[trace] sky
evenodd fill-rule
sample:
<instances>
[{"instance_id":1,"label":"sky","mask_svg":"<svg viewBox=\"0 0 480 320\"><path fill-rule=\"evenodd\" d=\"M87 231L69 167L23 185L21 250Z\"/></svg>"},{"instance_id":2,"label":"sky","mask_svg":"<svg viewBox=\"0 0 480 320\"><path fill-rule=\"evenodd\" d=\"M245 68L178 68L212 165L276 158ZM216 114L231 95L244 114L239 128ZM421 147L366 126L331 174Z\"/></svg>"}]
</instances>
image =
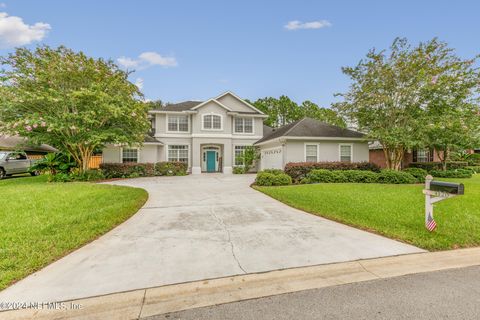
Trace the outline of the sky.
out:
<instances>
[{"instance_id":1,"label":"sky","mask_svg":"<svg viewBox=\"0 0 480 320\"><path fill-rule=\"evenodd\" d=\"M263 1L259 0L219 1L152 1L143 0L131 1L112 0L52 1L0 0L0 55L8 54L17 46L34 47L41 44L52 46L64 45L92 56L111 59L124 69L134 71L129 79L139 86L147 99L174 102L189 100L205 100L230 90L244 98L255 100L261 97L286 95L298 103L307 99L325 107L338 100L333 94L347 91L350 81L341 71L341 66L355 66L371 48L386 49L396 37L406 37L414 44L436 37L449 43L462 58L469 58L480 53L480 1L419 1L353 1Z\"/></svg>"}]
</instances>

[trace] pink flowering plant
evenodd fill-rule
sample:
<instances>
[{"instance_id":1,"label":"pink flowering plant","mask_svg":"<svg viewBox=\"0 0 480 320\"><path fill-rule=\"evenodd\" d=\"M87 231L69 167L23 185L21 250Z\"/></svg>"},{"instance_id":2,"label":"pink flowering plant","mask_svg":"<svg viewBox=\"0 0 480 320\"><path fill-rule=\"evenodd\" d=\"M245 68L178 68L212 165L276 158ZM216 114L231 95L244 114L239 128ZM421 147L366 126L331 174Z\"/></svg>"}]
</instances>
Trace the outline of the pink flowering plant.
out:
<instances>
[{"instance_id":1,"label":"pink flowering plant","mask_svg":"<svg viewBox=\"0 0 480 320\"><path fill-rule=\"evenodd\" d=\"M147 106L142 100L142 95L137 86L128 81L128 73L120 69L111 61L91 58L80 52L75 52L65 47L51 48L47 46L40 46L33 50L18 48L8 56L0 58L0 62L4 67L0 72L0 132L22 135L34 143L46 143L72 156L82 171L88 170L88 163L94 151L108 144L141 144L148 129Z\"/></svg>"}]
</instances>

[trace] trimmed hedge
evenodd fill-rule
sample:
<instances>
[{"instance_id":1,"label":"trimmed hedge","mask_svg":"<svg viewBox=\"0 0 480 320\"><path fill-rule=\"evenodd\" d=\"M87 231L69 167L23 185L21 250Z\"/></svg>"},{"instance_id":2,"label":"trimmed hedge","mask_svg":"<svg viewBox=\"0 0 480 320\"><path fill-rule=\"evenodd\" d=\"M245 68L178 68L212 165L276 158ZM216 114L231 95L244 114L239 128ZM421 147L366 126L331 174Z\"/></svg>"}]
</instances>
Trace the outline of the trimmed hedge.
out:
<instances>
[{"instance_id":1,"label":"trimmed hedge","mask_svg":"<svg viewBox=\"0 0 480 320\"><path fill-rule=\"evenodd\" d=\"M426 169L410 167L412 168L407 168L403 170L403 171L408 173L415 177L419 183L423 183L425 182L425 178L428 174L429 173L425 170Z\"/></svg>"},{"instance_id":2,"label":"trimmed hedge","mask_svg":"<svg viewBox=\"0 0 480 320\"><path fill-rule=\"evenodd\" d=\"M391 170L382 170L378 175L377 179L378 183L393 184L412 184L417 182L417 180L414 176L407 172Z\"/></svg>"},{"instance_id":3,"label":"trimmed hedge","mask_svg":"<svg viewBox=\"0 0 480 320\"><path fill-rule=\"evenodd\" d=\"M429 173L431 173L433 177L442 178L471 178L473 173L472 170L466 169L456 169L454 170L448 170L444 171L440 170L434 170Z\"/></svg>"},{"instance_id":4,"label":"trimmed hedge","mask_svg":"<svg viewBox=\"0 0 480 320\"><path fill-rule=\"evenodd\" d=\"M411 184L417 182L416 178L409 173L390 170L382 170L380 173L362 170L333 170L319 169L317 170L313 170L304 178L299 182L303 184L308 183L372 183L399 184Z\"/></svg>"},{"instance_id":5,"label":"trimmed hedge","mask_svg":"<svg viewBox=\"0 0 480 320\"><path fill-rule=\"evenodd\" d=\"M285 167L285 173L289 175L293 180L293 181L298 182L307 177L308 173L309 173L313 170L319 169L336 170L362 170L367 171L380 172L380 168L375 164L367 162L355 162L351 163L343 162L297 162L295 163L288 163Z\"/></svg>"},{"instance_id":6,"label":"trimmed hedge","mask_svg":"<svg viewBox=\"0 0 480 320\"><path fill-rule=\"evenodd\" d=\"M430 172L434 170L442 170L442 163L440 162L417 162L413 163L410 163L408 167L411 168L420 168L425 170L428 172ZM462 161L448 161L447 164L447 169L459 169L464 168L468 166L468 162Z\"/></svg>"},{"instance_id":7,"label":"trimmed hedge","mask_svg":"<svg viewBox=\"0 0 480 320\"><path fill-rule=\"evenodd\" d=\"M474 173L480 173L480 166L468 166L463 169L468 170L469 170L473 172Z\"/></svg>"},{"instance_id":8,"label":"trimmed hedge","mask_svg":"<svg viewBox=\"0 0 480 320\"><path fill-rule=\"evenodd\" d=\"M290 176L287 175L280 170L269 170L267 171L262 171L258 173L256 177L255 184L259 186L281 186L288 185L292 184L292 180Z\"/></svg>"},{"instance_id":9,"label":"trimmed hedge","mask_svg":"<svg viewBox=\"0 0 480 320\"><path fill-rule=\"evenodd\" d=\"M100 164L100 168L106 178L129 178L151 176L167 175L171 176L178 175L187 175L187 166L185 163L177 162L160 162L155 164L151 163L104 163Z\"/></svg>"}]
</instances>

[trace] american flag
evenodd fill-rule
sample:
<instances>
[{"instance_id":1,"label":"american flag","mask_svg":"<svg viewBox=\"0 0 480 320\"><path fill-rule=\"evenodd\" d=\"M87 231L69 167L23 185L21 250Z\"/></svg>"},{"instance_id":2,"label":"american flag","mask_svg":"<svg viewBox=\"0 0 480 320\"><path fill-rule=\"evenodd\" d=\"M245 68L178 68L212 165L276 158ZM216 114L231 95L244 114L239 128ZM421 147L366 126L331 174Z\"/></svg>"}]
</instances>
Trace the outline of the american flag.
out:
<instances>
[{"instance_id":1,"label":"american flag","mask_svg":"<svg viewBox=\"0 0 480 320\"><path fill-rule=\"evenodd\" d=\"M434 220L432 215L429 211L427 218L427 219L425 224L428 231L429 230L431 233L437 226L435 220Z\"/></svg>"}]
</instances>

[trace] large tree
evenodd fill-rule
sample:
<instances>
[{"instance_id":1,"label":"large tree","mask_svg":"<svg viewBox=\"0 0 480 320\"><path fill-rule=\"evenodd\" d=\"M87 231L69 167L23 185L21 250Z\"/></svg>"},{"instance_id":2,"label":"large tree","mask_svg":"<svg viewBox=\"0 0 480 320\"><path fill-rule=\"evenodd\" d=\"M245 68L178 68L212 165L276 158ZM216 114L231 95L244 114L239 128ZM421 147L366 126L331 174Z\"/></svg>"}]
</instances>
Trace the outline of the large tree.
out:
<instances>
[{"instance_id":1,"label":"large tree","mask_svg":"<svg viewBox=\"0 0 480 320\"><path fill-rule=\"evenodd\" d=\"M344 98L343 102L335 104L335 108L345 117L368 135L370 139L378 140L383 146L387 167L396 170L400 169L405 151L412 148L428 146L435 143L427 138L435 127L450 120L447 104L450 109L466 104L470 100L476 72L458 72L458 68L465 63L455 56L451 49L445 44L435 39L412 48L406 39L396 38L388 51L371 50L364 59L359 62L357 66L341 68L353 81L348 92L340 95ZM461 81L469 82L462 85L458 87ZM472 134L464 131L466 135ZM460 139L457 135L454 139ZM468 75L469 79L463 78ZM436 112L437 118L433 116Z\"/></svg>"},{"instance_id":2,"label":"large tree","mask_svg":"<svg viewBox=\"0 0 480 320\"><path fill-rule=\"evenodd\" d=\"M290 123L305 117L313 118L322 121L335 125L338 125L344 127L345 123L343 120L334 110L320 107L316 104L308 100L299 105L287 96L283 95L278 98L268 97L259 99L252 103L254 106L269 116L264 122L267 125L276 128Z\"/></svg>"},{"instance_id":3,"label":"large tree","mask_svg":"<svg viewBox=\"0 0 480 320\"><path fill-rule=\"evenodd\" d=\"M88 164L93 151L107 144L131 144L142 143L149 126L147 115L148 105L140 101L141 94L136 86L128 81L128 74L117 67L113 62L89 57L81 52L76 52L64 47L52 48L42 45L34 50L19 48L7 56L0 58L0 62L4 67L0 74L0 132L16 134L29 138L32 142L49 144L73 156L83 171L88 169Z\"/></svg>"}]
</instances>

